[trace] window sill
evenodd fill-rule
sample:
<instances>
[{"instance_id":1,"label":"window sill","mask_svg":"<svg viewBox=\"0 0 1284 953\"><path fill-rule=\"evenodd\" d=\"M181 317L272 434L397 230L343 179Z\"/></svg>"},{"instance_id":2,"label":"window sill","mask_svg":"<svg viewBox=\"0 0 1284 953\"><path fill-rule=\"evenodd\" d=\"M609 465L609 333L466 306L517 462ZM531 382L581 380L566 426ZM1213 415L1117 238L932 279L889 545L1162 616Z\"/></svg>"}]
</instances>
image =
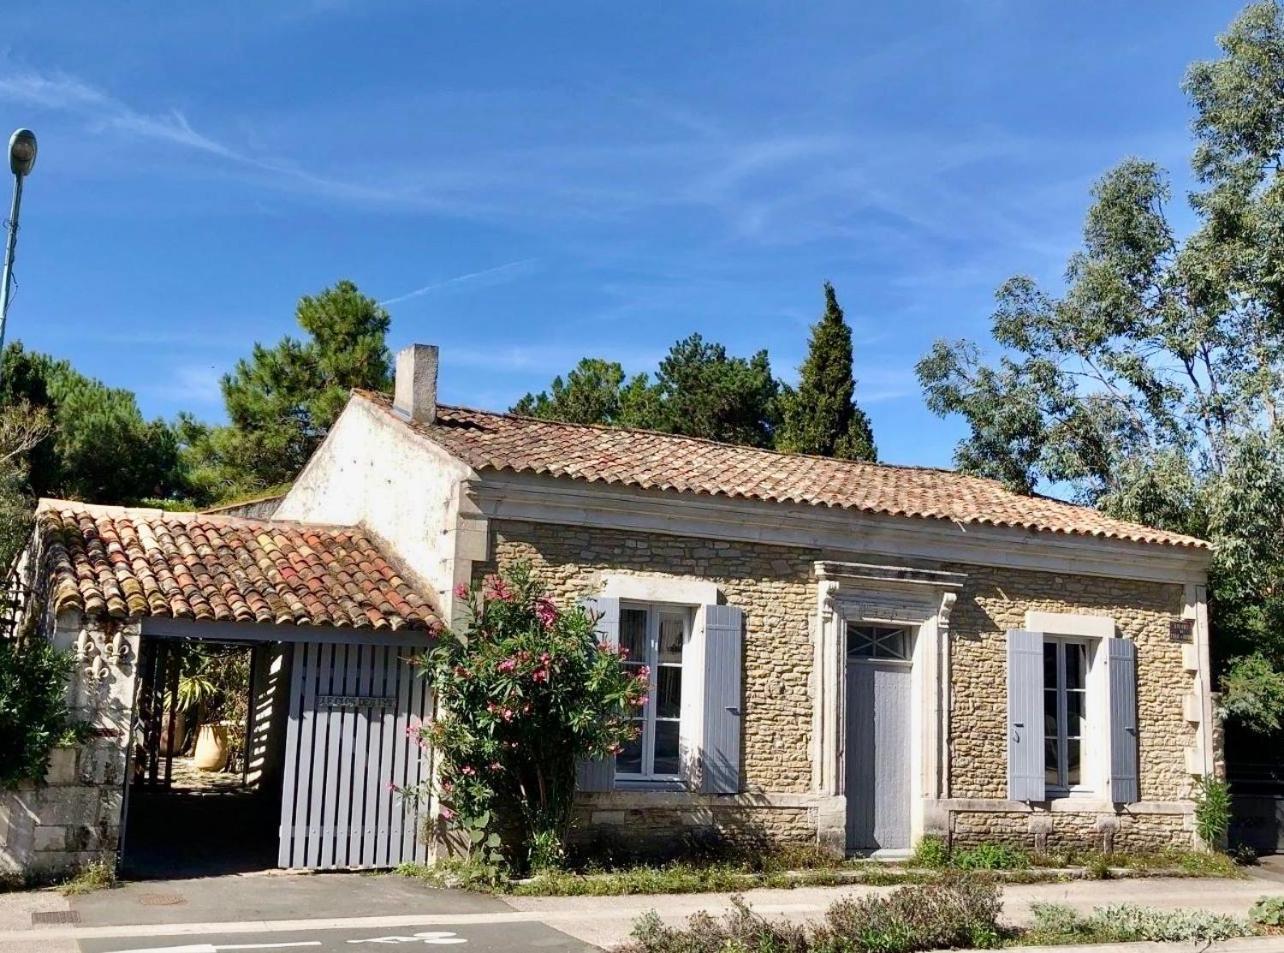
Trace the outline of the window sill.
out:
<instances>
[{"instance_id":1,"label":"window sill","mask_svg":"<svg viewBox=\"0 0 1284 953\"><path fill-rule=\"evenodd\" d=\"M617 791L642 792L681 792L687 789L685 783L680 779L615 779L613 789Z\"/></svg>"}]
</instances>

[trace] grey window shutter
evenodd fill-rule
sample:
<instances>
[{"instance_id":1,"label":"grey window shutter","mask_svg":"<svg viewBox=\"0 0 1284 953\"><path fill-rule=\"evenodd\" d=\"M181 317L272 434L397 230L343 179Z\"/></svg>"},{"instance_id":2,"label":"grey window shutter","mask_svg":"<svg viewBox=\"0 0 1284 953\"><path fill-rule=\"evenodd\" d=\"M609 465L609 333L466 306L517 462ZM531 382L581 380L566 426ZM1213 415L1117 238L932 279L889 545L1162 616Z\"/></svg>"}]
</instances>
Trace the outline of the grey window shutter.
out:
<instances>
[{"instance_id":1,"label":"grey window shutter","mask_svg":"<svg viewBox=\"0 0 1284 953\"><path fill-rule=\"evenodd\" d=\"M1110 721L1110 761L1111 799L1117 803L1132 803L1140 800L1139 777L1137 706L1137 664L1136 645L1132 640L1119 638L1104 639L1107 649Z\"/></svg>"},{"instance_id":2,"label":"grey window shutter","mask_svg":"<svg viewBox=\"0 0 1284 953\"><path fill-rule=\"evenodd\" d=\"M597 597L583 599L581 604L586 611L597 618L597 632L600 643L615 647L619 645L620 602L618 598ZM581 761L577 764L577 790L599 792L612 790L614 786L615 760L612 755L601 759Z\"/></svg>"},{"instance_id":3,"label":"grey window shutter","mask_svg":"<svg viewBox=\"0 0 1284 953\"><path fill-rule=\"evenodd\" d=\"M1045 799L1044 737L1043 633L1011 629L1007 634L1008 650L1007 682L1008 706L1008 796L1011 800L1040 801Z\"/></svg>"},{"instance_id":4,"label":"grey window shutter","mask_svg":"<svg viewBox=\"0 0 1284 953\"><path fill-rule=\"evenodd\" d=\"M740 760L742 733L741 688L743 613L737 606L707 605L703 608L704 620L703 710L702 714L700 760L700 789L702 793L734 794L740 791Z\"/></svg>"}]
</instances>

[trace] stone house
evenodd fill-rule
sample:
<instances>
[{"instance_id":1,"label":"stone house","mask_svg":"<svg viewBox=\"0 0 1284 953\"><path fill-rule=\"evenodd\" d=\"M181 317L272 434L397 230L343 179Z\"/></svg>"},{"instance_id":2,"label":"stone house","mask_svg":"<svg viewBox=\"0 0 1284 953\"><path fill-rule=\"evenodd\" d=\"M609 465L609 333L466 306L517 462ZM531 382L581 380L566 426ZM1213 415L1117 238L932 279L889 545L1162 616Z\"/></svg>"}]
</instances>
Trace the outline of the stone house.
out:
<instances>
[{"instance_id":1,"label":"stone house","mask_svg":"<svg viewBox=\"0 0 1284 953\"><path fill-rule=\"evenodd\" d=\"M281 532L356 534L385 571L360 599L346 638L396 638L457 617L455 588L519 561L530 564L560 604L586 603L600 616L599 633L650 667L654 688L637 741L612 761L581 765L577 834L640 846L689 831L751 842L817 843L836 852L896 854L931 832L962 843L997 839L1033 847L1149 848L1194 843L1192 782L1218 771L1210 690L1206 574L1212 552L1204 541L1111 519L1093 510L1009 492L995 482L945 471L789 455L664 434L558 423L436 404L436 348L417 345L398 354L395 396L356 392L323 444L268 519L148 515L155 534L176 522L221 523L232 536L259 539ZM241 576L221 573L208 549L197 544L174 551L187 576L149 582L142 569L155 555L64 568L34 557L32 575L75 580L81 591L150 584L150 596L103 608L83 599L45 610L68 634L77 626L123 626L129 639L178 624L252 627L275 644L316 626L304 610L219 610L211 595L243 591ZM309 592L352 592L353 580L374 578L360 565L348 577L323 546L313 546L315 561L301 577L267 576L257 591L270 602L315 573ZM190 613L170 598L191 585ZM390 591L414 612L396 611Z\"/></svg>"}]
</instances>

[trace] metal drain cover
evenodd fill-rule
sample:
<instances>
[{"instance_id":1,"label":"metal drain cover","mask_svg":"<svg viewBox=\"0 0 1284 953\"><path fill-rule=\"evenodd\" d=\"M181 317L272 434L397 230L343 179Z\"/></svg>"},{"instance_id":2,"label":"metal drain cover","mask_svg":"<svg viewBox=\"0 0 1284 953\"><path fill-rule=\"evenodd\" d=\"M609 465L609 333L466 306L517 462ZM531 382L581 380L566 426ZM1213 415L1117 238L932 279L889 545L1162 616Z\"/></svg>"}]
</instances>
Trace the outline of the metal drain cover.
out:
<instances>
[{"instance_id":1,"label":"metal drain cover","mask_svg":"<svg viewBox=\"0 0 1284 953\"><path fill-rule=\"evenodd\" d=\"M172 906L185 904L187 901L183 896L173 893L148 893L140 896L137 901L140 905L149 906Z\"/></svg>"},{"instance_id":2,"label":"metal drain cover","mask_svg":"<svg viewBox=\"0 0 1284 953\"><path fill-rule=\"evenodd\" d=\"M80 922L79 912L71 910L54 911L32 912L31 917L32 925L76 924Z\"/></svg>"}]
</instances>

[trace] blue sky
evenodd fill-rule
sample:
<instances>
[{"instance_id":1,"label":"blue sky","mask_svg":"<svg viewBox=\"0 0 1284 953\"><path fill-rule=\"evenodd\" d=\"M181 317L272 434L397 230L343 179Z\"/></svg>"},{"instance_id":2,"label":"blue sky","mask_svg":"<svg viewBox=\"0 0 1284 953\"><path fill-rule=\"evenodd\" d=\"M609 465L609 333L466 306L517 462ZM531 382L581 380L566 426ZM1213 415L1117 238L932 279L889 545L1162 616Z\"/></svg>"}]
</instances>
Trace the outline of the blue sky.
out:
<instances>
[{"instance_id":1,"label":"blue sky","mask_svg":"<svg viewBox=\"0 0 1284 953\"><path fill-rule=\"evenodd\" d=\"M743 355L767 347L777 374L793 379L821 304L821 282L832 279L855 331L860 399L871 415L884 460L947 465L961 428L924 410L912 366L937 337L985 337L994 289L1012 273L1025 272L1055 286L1077 239L1091 181L1127 154L1166 164L1180 196L1188 187L1189 109L1178 85L1188 62L1216 55L1215 38L1241 6L1212 0L1054 3L1002 0L901 3L665 3L283 0L210 4L103 4L89 0L8 10L0 59L0 123L36 129L41 155L26 192L9 334L137 394L146 414L222 416L217 377L252 345L294 331L295 300L346 276L390 308L393 348L415 341L441 345L443 400L500 409L589 353L621 361L629 371L651 369L673 341L695 330Z\"/></svg>"}]
</instances>

